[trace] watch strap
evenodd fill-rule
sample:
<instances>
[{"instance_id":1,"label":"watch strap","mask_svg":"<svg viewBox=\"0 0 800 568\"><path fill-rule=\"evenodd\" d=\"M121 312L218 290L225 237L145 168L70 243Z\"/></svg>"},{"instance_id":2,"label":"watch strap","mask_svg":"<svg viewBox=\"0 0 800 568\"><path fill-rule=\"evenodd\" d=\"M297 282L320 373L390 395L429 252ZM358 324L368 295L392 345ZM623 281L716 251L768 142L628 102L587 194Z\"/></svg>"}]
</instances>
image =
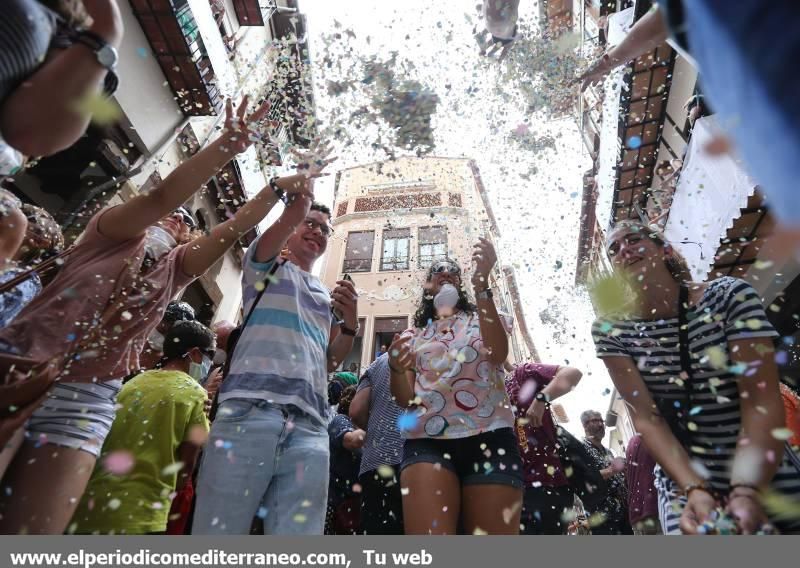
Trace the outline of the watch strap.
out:
<instances>
[{"instance_id":1,"label":"watch strap","mask_svg":"<svg viewBox=\"0 0 800 568\"><path fill-rule=\"evenodd\" d=\"M341 332L342 334L354 337L357 335L358 331L357 329L355 330L349 328L342 324L343 325L340 325Z\"/></svg>"}]
</instances>

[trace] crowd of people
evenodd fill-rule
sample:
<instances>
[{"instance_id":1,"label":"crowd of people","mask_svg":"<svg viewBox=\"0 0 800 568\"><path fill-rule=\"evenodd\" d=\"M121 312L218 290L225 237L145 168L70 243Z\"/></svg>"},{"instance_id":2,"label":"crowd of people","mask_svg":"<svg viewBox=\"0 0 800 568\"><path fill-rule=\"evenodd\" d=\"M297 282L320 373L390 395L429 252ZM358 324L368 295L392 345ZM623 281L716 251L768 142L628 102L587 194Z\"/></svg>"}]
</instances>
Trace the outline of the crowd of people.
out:
<instances>
[{"instance_id":1,"label":"crowd of people","mask_svg":"<svg viewBox=\"0 0 800 568\"><path fill-rule=\"evenodd\" d=\"M340 371L359 332L358 291L345 275L330 291L311 270L326 252L332 231L330 208L314 201L314 182L333 161L330 147L318 143L299 156L296 174L275 178L225 221L204 233L184 203L231 160L263 135L269 102L250 112L247 97L236 107L228 100L221 134L146 193L97 212L69 248L54 218L3 190L0 194L0 372L0 534L642 534L797 533L800 529L800 461L797 455L797 395L782 381L774 358L775 333L758 293L745 281L729 277L694 283L684 260L658 228L632 221L618 222L607 234L607 252L615 270L628 275L631 287L627 309L599 317L591 330L597 350L637 429L623 457L604 446L605 420L595 409L581 414L584 440L575 439L554 417L551 403L581 386L582 371L569 366L509 360L509 335L515 322L497 308L489 280L498 260L493 242L480 238L470 259L438 258L426 272L411 327L380 348L363 375ZM113 88L114 49L124 33L115 0L54 1L12 0L0 23L0 150L10 170L21 155L42 156L68 146L86 129L88 119L69 110L66 101ZM176 300L187 286L209 270L239 238L262 221L280 201L283 212L249 247L242 262L243 317L241 323L217 321L211 329L199 322L191 307ZM488 0L485 13L490 34L505 47L515 37L518 2ZM676 20L676 2L665 2L671 12L652 11L628 37L660 42ZM780 165L757 162L764 141L756 137L743 145L757 176L769 168L766 190L787 199ZM691 41L699 29L732 24L694 6L684 14ZM590 70L586 82L637 55L637 46L622 46ZM719 95L717 76L707 92L712 104L730 113L741 99ZM51 42L65 17L77 26L68 46ZM753 77L770 87L774 75Z\"/></svg>"}]
</instances>

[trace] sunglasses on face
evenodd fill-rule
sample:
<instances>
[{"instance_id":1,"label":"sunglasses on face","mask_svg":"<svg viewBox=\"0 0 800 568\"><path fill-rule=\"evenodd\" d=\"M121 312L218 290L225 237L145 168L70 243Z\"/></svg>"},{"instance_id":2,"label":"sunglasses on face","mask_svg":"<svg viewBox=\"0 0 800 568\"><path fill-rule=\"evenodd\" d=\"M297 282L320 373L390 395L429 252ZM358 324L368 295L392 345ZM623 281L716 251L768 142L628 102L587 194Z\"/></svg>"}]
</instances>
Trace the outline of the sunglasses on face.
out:
<instances>
[{"instance_id":1,"label":"sunglasses on face","mask_svg":"<svg viewBox=\"0 0 800 568\"><path fill-rule=\"evenodd\" d=\"M181 208L182 209L177 209L173 211L172 216L177 215L181 216L183 223L187 225L192 230L197 228L197 224L194 219L186 210Z\"/></svg>"},{"instance_id":2,"label":"sunglasses on face","mask_svg":"<svg viewBox=\"0 0 800 568\"><path fill-rule=\"evenodd\" d=\"M432 274L439 274L446 273L460 275L460 268L454 264L448 263L438 263L433 266L431 270Z\"/></svg>"},{"instance_id":3,"label":"sunglasses on face","mask_svg":"<svg viewBox=\"0 0 800 568\"><path fill-rule=\"evenodd\" d=\"M304 220L305 225L312 231L318 228L323 236L328 237L333 234L334 230L327 224L318 222L312 219L308 218Z\"/></svg>"}]
</instances>

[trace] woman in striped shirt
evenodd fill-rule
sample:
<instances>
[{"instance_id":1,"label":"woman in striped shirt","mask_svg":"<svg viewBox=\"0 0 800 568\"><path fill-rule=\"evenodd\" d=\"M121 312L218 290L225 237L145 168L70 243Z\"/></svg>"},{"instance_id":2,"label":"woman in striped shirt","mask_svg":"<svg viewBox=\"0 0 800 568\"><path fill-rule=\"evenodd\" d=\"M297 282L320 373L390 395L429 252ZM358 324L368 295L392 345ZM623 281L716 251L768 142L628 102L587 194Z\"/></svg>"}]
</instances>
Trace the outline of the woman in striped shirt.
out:
<instances>
[{"instance_id":1,"label":"woman in striped shirt","mask_svg":"<svg viewBox=\"0 0 800 568\"><path fill-rule=\"evenodd\" d=\"M661 519L665 534L696 533L701 524L710 520L716 507L724 505L742 533L754 533L770 519L784 532L798 530L800 520L766 514L764 496L775 491L789 499L800 497L800 477L788 458L780 432L784 422L772 339L776 336L755 290L743 280L726 277L703 283L693 283L686 263L658 231L639 223L626 221L617 225L608 235L608 252L616 269L627 273L636 288L640 288L633 313L617 319L602 318L594 323L593 333L598 355L603 359L615 385L628 404L636 429L657 461L656 478ZM688 330L688 361L682 364L679 328L679 303L683 303Z\"/></svg>"}]
</instances>

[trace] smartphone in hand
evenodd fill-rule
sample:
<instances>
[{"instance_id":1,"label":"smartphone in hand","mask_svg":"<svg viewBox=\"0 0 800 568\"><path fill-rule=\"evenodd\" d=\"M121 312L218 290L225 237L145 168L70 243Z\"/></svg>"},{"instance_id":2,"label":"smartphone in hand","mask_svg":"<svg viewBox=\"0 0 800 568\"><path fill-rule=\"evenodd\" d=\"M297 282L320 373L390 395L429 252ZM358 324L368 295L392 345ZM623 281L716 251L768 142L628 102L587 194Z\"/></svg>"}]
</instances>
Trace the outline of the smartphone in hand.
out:
<instances>
[{"instance_id":1,"label":"smartphone in hand","mask_svg":"<svg viewBox=\"0 0 800 568\"><path fill-rule=\"evenodd\" d=\"M334 317L334 324L339 325L343 323L343 314L338 310L332 307L331 306L331 310ZM353 281L349 274L344 274L342 280L346 281L353 282Z\"/></svg>"}]
</instances>

